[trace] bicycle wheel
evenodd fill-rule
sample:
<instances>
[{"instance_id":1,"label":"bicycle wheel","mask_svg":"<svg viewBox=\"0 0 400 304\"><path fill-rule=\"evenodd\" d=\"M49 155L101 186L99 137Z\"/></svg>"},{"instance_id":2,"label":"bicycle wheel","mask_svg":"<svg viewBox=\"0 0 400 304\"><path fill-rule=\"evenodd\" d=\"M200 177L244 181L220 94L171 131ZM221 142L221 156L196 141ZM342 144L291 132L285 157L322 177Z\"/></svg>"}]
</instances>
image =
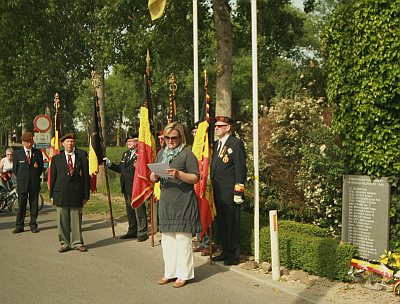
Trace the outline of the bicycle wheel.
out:
<instances>
[{"instance_id":1,"label":"bicycle wheel","mask_svg":"<svg viewBox=\"0 0 400 304\"><path fill-rule=\"evenodd\" d=\"M17 214L18 208L18 198L16 194L14 194L9 198L8 203L9 209L15 214Z\"/></svg>"},{"instance_id":2,"label":"bicycle wheel","mask_svg":"<svg viewBox=\"0 0 400 304\"><path fill-rule=\"evenodd\" d=\"M0 212L4 210L4 209L7 205L6 196L7 194L2 190L4 189L0 189Z\"/></svg>"},{"instance_id":3,"label":"bicycle wheel","mask_svg":"<svg viewBox=\"0 0 400 304\"><path fill-rule=\"evenodd\" d=\"M43 209L44 204L44 200L42 195L40 194L39 193L38 204L38 209L39 211Z\"/></svg>"},{"instance_id":4,"label":"bicycle wheel","mask_svg":"<svg viewBox=\"0 0 400 304\"><path fill-rule=\"evenodd\" d=\"M2 212L7 205L5 200L3 199L1 199L0 202L0 212Z\"/></svg>"}]
</instances>

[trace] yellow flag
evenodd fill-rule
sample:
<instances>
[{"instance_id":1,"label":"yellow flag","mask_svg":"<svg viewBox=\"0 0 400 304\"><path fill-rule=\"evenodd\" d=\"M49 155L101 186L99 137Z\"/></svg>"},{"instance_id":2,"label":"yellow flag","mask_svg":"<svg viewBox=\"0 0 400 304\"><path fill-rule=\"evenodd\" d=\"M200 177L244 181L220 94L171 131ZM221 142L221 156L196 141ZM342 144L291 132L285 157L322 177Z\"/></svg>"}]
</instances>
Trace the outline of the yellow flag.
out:
<instances>
[{"instance_id":1,"label":"yellow flag","mask_svg":"<svg viewBox=\"0 0 400 304\"><path fill-rule=\"evenodd\" d=\"M151 20L154 20L160 18L163 14L165 9L166 1L167 0L148 0L148 7L150 12L151 18Z\"/></svg>"}]
</instances>

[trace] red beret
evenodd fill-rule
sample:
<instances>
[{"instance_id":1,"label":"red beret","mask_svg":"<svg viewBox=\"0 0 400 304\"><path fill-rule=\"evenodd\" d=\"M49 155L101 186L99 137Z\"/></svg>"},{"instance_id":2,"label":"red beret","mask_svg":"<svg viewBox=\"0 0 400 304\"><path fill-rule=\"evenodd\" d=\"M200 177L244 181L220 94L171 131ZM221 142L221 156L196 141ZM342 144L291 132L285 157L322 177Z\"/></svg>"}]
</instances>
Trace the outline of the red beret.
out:
<instances>
[{"instance_id":1,"label":"red beret","mask_svg":"<svg viewBox=\"0 0 400 304\"><path fill-rule=\"evenodd\" d=\"M73 133L69 133L65 134L65 135L61 137L60 141L62 142L67 139L74 139L75 141L75 134Z\"/></svg>"},{"instance_id":2,"label":"red beret","mask_svg":"<svg viewBox=\"0 0 400 304\"><path fill-rule=\"evenodd\" d=\"M215 119L215 123L218 122L224 122L231 125L235 122L229 117L223 116L216 116Z\"/></svg>"}]
</instances>

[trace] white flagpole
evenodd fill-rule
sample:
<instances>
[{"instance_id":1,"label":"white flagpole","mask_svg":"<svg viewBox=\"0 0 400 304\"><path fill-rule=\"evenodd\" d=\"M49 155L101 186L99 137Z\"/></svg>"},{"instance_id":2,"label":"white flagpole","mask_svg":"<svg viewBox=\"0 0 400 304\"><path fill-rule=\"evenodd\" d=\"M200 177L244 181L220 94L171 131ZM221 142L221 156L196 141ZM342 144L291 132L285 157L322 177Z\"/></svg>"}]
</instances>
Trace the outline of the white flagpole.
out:
<instances>
[{"instance_id":1,"label":"white flagpole","mask_svg":"<svg viewBox=\"0 0 400 304\"><path fill-rule=\"evenodd\" d=\"M200 121L199 120L199 102L198 69L198 23L197 4L197 0L193 0L193 48L194 70L194 122Z\"/></svg>"},{"instance_id":2,"label":"white flagpole","mask_svg":"<svg viewBox=\"0 0 400 304\"><path fill-rule=\"evenodd\" d=\"M258 77L257 54L257 0L251 0L251 11L252 33L252 78L253 100L253 143L254 147L253 151L254 163L254 243L255 261L259 261L259 202L259 168L258 164L259 160L258 133Z\"/></svg>"}]
</instances>

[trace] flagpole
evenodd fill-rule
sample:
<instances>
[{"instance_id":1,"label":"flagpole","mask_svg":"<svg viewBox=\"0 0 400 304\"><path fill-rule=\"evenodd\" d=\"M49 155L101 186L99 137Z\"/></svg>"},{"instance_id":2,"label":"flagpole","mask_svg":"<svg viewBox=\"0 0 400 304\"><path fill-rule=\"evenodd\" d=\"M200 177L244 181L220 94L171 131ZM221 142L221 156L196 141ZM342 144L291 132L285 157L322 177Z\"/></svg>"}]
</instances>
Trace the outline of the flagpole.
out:
<instances>
[{"instance_id":1,"label":"flagpole","mask_svg":"<svg viewBox=\"0 0 400 304\"><path fill-rule=\"evenodd\" d=\"M198 76L198 23L197 4L197 0L193 0L193 47L194 69L194 120L195 122L199 121L199 92L198 81L199 83Z\"/></svg>"},{"instance_id":2,"label":"flagpole","mask_svg":"<svg viewBox=\"0 0 400 304\"><path fill-rule=\"evenodd\" d=\"M98 164L102 163L104 167L104 172L105 176L107 193L108 199L109 212L111 225L113 238L116 239L115 232L113 214L112 209L111 198L109 182L107 170L107 167L104 160L102 159L97 161L100 163ZM97 89L100 85L95 71L92 71L92 83L94 90L94 96L97 96ZM103 156L105 159L106 155L106 151L102 134L104 132L99 132L101 147L103 151ZM96 108L98 108L99 107L98 102L98 98L96 101ZM100 120L100 125L102 125L102 123Z\"/></svg>"},{"instance_id":3,"label":"flagpole","mask_svg":"<svg viewBox=\"0 0 400 304\"><path fill-rule=\"evenodd\" d=\"M259 260L259 168L258 163L259 159L258 134L258 82L257 49L257 0L251 0L251 11L252 33L252 69L253 107L253 147L254 169L254 243L255 261L258 262Z\"/></svg>"}]
</instances>

